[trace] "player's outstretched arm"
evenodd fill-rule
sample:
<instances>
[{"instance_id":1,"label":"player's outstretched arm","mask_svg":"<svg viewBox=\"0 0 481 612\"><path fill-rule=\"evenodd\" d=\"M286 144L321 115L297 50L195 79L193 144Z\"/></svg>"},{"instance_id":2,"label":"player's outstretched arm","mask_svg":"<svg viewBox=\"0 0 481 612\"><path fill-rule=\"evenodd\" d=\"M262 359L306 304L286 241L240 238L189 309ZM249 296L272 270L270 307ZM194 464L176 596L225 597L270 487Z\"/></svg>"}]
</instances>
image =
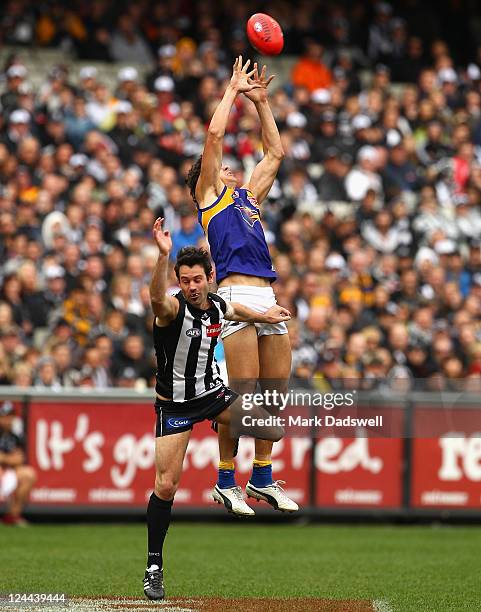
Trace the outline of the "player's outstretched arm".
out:
<instances>
[{"instance_id":1,"label":"player's outstretched arm","mask_svg":"<svg viewBox=\"0 0 481 612\"><path fill-rule=\"evenodd\" d=\"M254 74L252 80L258 87L244 94L254 103L260 119L262 132L262 140L264 153L264 157L257 165L247 186L254 195L260 204L267 196L275 179L282 160L284 157L284 152L279 132L268 101L267 87L275 76L273 75L266 79L266 67L264 64L260 76L258 73L258 66L254 63Z\"/></svg>"},{"instance_id":2,"label":"player's outstretched arm","mask_svg":"<svg viewBox=\"0 0 481 612\"><path fill-rule=\"evenodd\" d=\"M168 325L177 316L179 305L178 300L167 294L168 284L168 276L169 256L172 249L172 242L169 231L163 231L162 226L163 218L158 218L155 222L153 228L153 237L159 249L159 254L157 262L154 268L150 285L150 293L152 309L156 317L156 323L160 326Z\"/></svg>"},{"instance_id":3,"label":"player's outstretched arm","mask_svg":"<svg viewBox=\"0 0 481 612\"><path fill-rule=\"evenodd\" d=\"M263 323L274 324L284 322L290 320L291 316L290 312L286 309L278 305L274 305L263 314L255 311L239 303L229 303L224 318L228 320L252 323Z\"/></svg>"},{"instance_id":4,"label":"player's outstretched arm","mask_svg":"<svg viewBox=\"0 0 481 612\"><path fill-rule=\"evenodd\" d=\"M209 126L202 156L201 169L195 193L196 199L200 205L205 202L207 206L220 194L224 186L220 178L220 173L222 161L223 141L231 108L239 92L248 92L259 86L251 82L251 77L255 71L247 72L250 63L250 59L243 65L242 56L238 56L234 64L232 77L221 101L215 111Z\"/></svg>"}]
</instances>

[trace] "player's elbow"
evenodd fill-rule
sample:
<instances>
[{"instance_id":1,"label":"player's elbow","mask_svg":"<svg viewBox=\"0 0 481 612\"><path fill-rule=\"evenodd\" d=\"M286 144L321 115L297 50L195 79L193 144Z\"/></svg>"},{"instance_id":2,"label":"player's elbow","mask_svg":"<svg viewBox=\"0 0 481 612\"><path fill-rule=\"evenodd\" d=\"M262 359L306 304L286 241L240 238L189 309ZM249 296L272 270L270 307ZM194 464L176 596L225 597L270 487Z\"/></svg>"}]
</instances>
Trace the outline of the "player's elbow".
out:
<instances>
[{"instance_id":1,"label":"player's elbow","mask_svg":"<svg viewBox=\"0 0 481 612\"><path fill-rule=\"evenodd\" d=\"M208 138L213 141L215 141L222 140L224 136L224 131L214 126L209 126L208 131Z\"/></svg>"},{"instance_id":2,"label":"player's elbow","mask_svg":"<svg viewBox=\"0 0 481 612\"><path fill-rule=\"evenodd\" d=\"M169 311L170 304L165 298L161 298L151 297L151 306L153 311L155 315L161 317L167 315Z\"/></svg>"},{"instance_id":3,"label":"player's elbow","mask_svg":"<svg viewBox=\"0 0 481 612\"><path fill-rule=\"evenodd\" d=\"M283 148L281 147L273 147L275 148L269 149L268 154L272 159L278 162L281 162L285 157L285 152Z\"/></svg>"}]
</instances>

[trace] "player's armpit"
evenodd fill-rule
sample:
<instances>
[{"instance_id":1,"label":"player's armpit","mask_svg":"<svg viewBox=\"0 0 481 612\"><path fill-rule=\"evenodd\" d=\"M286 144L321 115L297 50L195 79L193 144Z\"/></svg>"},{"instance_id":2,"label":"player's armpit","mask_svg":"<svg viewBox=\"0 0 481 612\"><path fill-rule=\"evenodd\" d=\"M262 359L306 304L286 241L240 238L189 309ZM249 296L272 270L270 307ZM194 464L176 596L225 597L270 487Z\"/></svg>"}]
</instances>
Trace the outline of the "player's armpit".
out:
<instances>
[{"instance_id":1,"label":"player's armpit","mask_svg":"<svg viewBox=\"0 0 481 612\"><path fill-rule=\"evenodd\" d=\"M155 324L160 327L168 325L172 321L174 320L178 313L179 308L179 304L178 300L171 296L166 295L162 300L152 300L151 303L152 309L155 316Z\"/></svg>"}]
</instances>

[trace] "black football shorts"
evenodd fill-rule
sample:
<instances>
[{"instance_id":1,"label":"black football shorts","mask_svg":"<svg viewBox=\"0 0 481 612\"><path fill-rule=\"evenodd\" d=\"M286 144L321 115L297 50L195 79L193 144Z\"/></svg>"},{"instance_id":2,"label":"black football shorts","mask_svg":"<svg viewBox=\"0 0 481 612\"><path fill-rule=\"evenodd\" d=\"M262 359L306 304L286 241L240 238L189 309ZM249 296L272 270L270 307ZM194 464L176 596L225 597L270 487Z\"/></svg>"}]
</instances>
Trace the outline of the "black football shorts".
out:
<instances>
[{"instance_id":1,"label":"black football shorts","mask_svg":"<svg viewBox=\"0 0 481 612\"><path fill-rule=\"evenodd\" d=\"M175 402L171 400L162 400L157 397L155 402L156 420L156 437L161 437L178 433L193 429L193 425L204 420L211 420L221 413L237 399L238 394L226 386L222 385L215 391L204 396L191 400L183 402Z\"/></svg>"}]
</instances>

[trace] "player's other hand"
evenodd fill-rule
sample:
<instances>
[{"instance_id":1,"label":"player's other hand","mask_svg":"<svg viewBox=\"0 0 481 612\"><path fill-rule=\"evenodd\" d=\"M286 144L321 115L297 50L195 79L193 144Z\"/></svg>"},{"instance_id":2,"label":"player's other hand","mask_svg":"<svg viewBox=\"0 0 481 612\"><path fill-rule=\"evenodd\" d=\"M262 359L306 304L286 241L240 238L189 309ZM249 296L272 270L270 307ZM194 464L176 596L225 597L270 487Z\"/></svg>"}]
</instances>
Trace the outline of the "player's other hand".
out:
<instances>
[{"instance_id":1,"label":"player's other hand","mask_svg":"<svg viewBox=\"0 0 481 612\"><path fill-rule=\"evenodd\" d=\"M266 319L266 323L274 324L290 320L291 318L291 313L285 308L278 305L274 305L266 311L264 315Z\"/></svg>"},{"instance_id":2,"label":"player's other hand","mask_svg":"<svg viewBox=\"0 0 481 612\"><path fill-rule=\"evenodd\" d=\"M159 217L156 220L153 226L153 237L159 249L160 254L165 256L169 255L172 249L172 242L169 230L163 230L162 225L164 219Z\"/></svg>"},{"instance_id":3,"label":"player's other hand","mask_svg":"<svg viewBox=\"0 0 481 612\"><path fill-rule=\"evenodd\" d=\"M254 65L254 73L250 81L258 86L247 92L244 92L247 98L254 102L261 102L267 100L268 95L267 92L267 87L275 77L275 75L271 75L270 77L266 78L266 65L264 65L260 74L260 76L258 72L258 66L256 62Z\"/></svg>"},{"instance_id":4,"label":"player's other hand","mask_svg":"<svg viewBox=\"0 0 481 612\"><path fill-rule=\"evenodd\" d=\"M238 92L249 92L256 88L260 88L259 84L252 81L251 77L255 74L255 70L248 72L248 68L250 64L249 58L243 66L243 60L241 54L236 60L233 66L233 73L231 78L230 85Z\"/></svg>"}]
</instances>

